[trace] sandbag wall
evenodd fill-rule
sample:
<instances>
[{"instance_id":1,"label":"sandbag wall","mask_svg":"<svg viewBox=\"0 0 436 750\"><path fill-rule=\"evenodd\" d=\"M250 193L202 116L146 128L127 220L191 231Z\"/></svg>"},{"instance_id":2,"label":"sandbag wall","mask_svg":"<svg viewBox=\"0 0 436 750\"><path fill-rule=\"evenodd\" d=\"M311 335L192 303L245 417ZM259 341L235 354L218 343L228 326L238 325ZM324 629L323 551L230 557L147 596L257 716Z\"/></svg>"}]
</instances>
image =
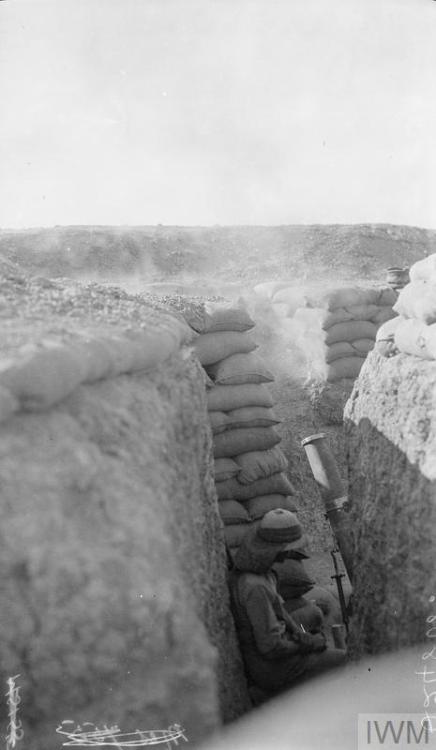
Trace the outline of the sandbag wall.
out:
<instances>
[{"instance_id":1,"label":"sandbag wall","mask_svg":"<svg viewBox=\"0 0 436 750\"><path fill-rule=\"evenodd\" d=\"M288 462L279 445L281 438L276 429L280 421L273 410L273 401L267 385L275 378L256 351L257 347L252 331L255 323L243 307L209 306L200 336L195 341L194 348L210 379L207 394L208 409L213 435L213 445L215 464L215 480L221 517L225 526L225 539L232 555L237 549L244 535L267 511L279 507L295 511L294 490L286 474Z\"/></svg>"},{"instance_id":2,"label":"sandbag wall","mask_svg":"<svg viewBox=\"0 0 436 750\"><path fill-rule=\"evenodd\" d=\"M332 383L345 379L356 379L368 354L374 347L378 328L385 322L396 316L392 309L396 299L396 294L390 287L372 288L346 287L331 290L323 294L309 294L305 300L305 305L295 309L295 289L284 289L277 291L272 300L273 306L287 316L292 317L295 335L306 355L312 377Z\"/></svg>"},{"instance_id":3,"label":"sandbag wall","mask_svg":"<svg viewBox=\"0 0 436 750\"><path fill-rule=\"evenodd\" d=\"M410 276L411 282L402 289L394 308L398 316L381 327L377 334L377 347L379 352L387 356L400 352L418 357L422 359L436 360L436 253L414 264L410 270Z\"/></svg>"},{"instance_id":4,"label":"sandbag wall","mask_svg":"<svg viewBox=\"0 0 436 750\"><path fill-rule=\"evenodd\" d=\"M297 493L287 475L288 461L280 446L281 438L277 430L281 421L275 412L273 399L269 387L274 381L274 375L256 352L257 344L253 334L254 322L244 308L207 305L209 313L203 323L202 334L194 341L194 348L210 379L206 392L208 410L213 436L214 469L219 511L224 525L224 534L230 555L234 557L244 536L270 509L283 508L298 513L302 522L300 505L297 501ZM279 590L290 613L302 603L300 597L310 591L331 622L340 620L339 607L331 593L315 585L315 581L305 567L307 536L300 552L301 557L275 564Z\"/></svg>"}]
</instances>

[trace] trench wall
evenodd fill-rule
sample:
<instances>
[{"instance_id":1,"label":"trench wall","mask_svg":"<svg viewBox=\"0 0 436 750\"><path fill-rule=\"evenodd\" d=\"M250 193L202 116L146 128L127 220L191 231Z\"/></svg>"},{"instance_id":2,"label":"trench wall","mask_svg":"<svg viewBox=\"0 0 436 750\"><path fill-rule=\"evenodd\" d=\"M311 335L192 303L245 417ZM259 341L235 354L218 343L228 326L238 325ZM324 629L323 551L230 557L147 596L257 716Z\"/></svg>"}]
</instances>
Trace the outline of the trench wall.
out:
<instances>
[{"instance_id":1,"label":"trench wall","mask_svg":"<svg viewBox=\"0 0 436 750\"><path fill-rule=\"evenodd\" d=\"M350 518L355 552L354 573L354 611L351 630L351 647L354 654L371 653L397 648L425 640L428 628L427 617L435 612L431 598L436 591L436 363L401 354L386 359L373 351L366 362L345 409L345 429L349 478Z\"/></svg>"},{"instance_id":2,"label":"trench wall","mask_svg":"<svg viewBox=\"0 0 436 750\"><path fill-rule=\"evenodd\" d=\"M4 325L5 337L0 372L0 499L2 522L0 530L1 598L0 621L0 681L17 674L21 697L20 712L28 750L58 750L62 738L54 730L63 720L100 725L118 724L123 730L165 728L178 721L192 744L225 722L237 717L250 706L228 600L224 538L213 480L213 465L203 372L188 343L174 337L170 354L146 369L141 359L144 348L120 331L121 309L114 309L114 326L99 345L98 325L93 328L92 341L73 338L89 322L85 308L90 292L76 288L74 313L65 317L68 294L59 284L48 301L45 282L39 282L33 308L36 319L12 316ZM142 335L148 335L144 318L158 320L168 332L180 325L127 299L123 304ZM111 305L120 305L118 292L99 290L101 309L90 301L91 318L111 319ZM89 354L79 385L64 372L64 364L82 359ZM90 383L88 379L103 362L106 374ZM1 705L1 731L6 735L6 702ZM12 276L8 282L13 300L17 297ZM29 281L21 279L20 285L29 293ZM160 353L165 342L162 330Z\"/></svg>"}]
</instances>

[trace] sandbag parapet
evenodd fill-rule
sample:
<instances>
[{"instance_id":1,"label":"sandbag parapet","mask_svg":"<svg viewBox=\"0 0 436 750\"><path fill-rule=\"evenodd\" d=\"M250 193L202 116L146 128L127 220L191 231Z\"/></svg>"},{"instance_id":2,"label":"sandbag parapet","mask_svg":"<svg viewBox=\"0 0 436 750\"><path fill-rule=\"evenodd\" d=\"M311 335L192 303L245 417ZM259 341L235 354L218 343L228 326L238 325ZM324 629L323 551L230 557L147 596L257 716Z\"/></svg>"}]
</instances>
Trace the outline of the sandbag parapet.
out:
<instances>
[{"instance_id":1,"label":"sandbag parapet","mask_svg":"<svg viewBox=\"0 0 436 750\"><path fill-rule=\"evenodd\" d=\"M0 276L0 288L5 304L0 312L2 328L0 344L0 422L21 410L32 411L43 410L62 400L81 384L157 367L179 350L190 345L197 335L181 317L167 311L162 305L150 303L139 295L130 295L120 288L91 284L84 285L66 280L19 276L10 272Z\"/></svg>"},{"instance_id":2,"label":"sandbag parapet","mask_svg":"<svg viewBox=\"0 0 436 750\"><path fill-rule=\"evenodd\" d=\"M315 381L334 383L346 380L353 382L358 376L365 360L374 347L378 329L385 323L397 316L394 306L397 297L395 292L389 287L353 287L341 287L324 292L305 294L303 303L296 307L296 292L295 288L279 290L273 299L278 311L291 319L290 324L297 343L305 354L309 377Z\"/></svg>"},{"instance_id":3,"label":"sandbag parapet","mask_svg":"<svg viewBox=\"0 0 436 750\"><path fill-rule=\"evenodd\" d=\"M398 315L394 326L386 324L378 331L378 351L385 356L391 356L398 352L427 360L436 360L436 276L435 272L436 264L436 253L414 264L410 270L410 283L403 287L394 306L394 310Z\"/></svg>"}]
</instances>

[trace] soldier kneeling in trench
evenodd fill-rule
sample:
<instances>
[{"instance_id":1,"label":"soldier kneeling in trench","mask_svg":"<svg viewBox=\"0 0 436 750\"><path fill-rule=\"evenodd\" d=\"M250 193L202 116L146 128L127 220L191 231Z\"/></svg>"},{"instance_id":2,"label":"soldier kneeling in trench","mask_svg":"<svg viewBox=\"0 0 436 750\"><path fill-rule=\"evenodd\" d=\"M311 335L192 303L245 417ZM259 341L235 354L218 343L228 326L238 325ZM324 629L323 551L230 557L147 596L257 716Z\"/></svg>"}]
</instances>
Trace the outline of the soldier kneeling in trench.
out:
<instances>
[{"instance_id":1,"label":"soldier kneeling in trench","mask_svg":"<svg viewBox=\"0 0 436 750\"><path fill-rule=\"evenodd\" d=\"M314 675L343 664L346 659L346 650L328 647L322 629L322 614L318 607L310 604L289 614L284 608L283 601L277 590L277 578L272 566L302 547L304 543L302 528L295 514L282 508L267 513L257 527L246 534L234 559L234 568L230 575L230 585L234 618L248 678L256 686L269 693L281 692L301 678Z\"/></svg>"}]
</instances>

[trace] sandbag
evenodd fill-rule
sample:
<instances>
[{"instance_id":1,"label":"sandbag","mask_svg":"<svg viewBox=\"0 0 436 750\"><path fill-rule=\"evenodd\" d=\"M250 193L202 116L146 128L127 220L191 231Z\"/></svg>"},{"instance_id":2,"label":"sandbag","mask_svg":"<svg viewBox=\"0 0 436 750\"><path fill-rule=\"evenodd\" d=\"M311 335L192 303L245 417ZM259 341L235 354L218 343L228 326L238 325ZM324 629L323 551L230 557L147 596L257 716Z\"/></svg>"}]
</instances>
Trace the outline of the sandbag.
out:
<instances>
[{"instance_id":1,"label":"sandbag","mask_svg":"<svg viewBox=\"0 0 436 750\"><path fill-rule=\"evenodd\" d=\"M244 537L253 526L257 522L249 522L251 523L246 523L227 525L224 526L224 534L226 543L229 548L232 549L239 547Z\"/></svg>"},{"instance_id":2,"label":"sandbag","mask_svg":"<svg viewBox=\"0 0 436 750\"><path fill-rule=\"evenodd\" d=\"M244 504L249 516L252 520L256 520L260 519L268 512L279 508L293 512L297 512L298 509L292 497L279 494L271 494L254 497L248 500Z\"/></svg>"},{"instance_id":3,"label":"sandbag","mask_svg":"<svg viewBox=\"0 0 436 750\"><path fill-rule=\"evenodd\" d=\"M432 254L415 263L411 267L409 273L410 277L410 281L414 283L422 281L432 283L436 283L436 254Z\"/></svg>"},{"instance_id":4,"label":"sandbag","mask_svg":"<svg viewBox=\"0 0 436 750\"><path fill-rule=\"evenodd\" d=\"M247 353L256 349L257 345L250 334L246 332L225 331L221 332L206 333L199 336L195 341L193 347L196 354L200 362L204 366L209 365L217 362L233 354L240 353Z\"/></svg>"},{"instance_id":5,"label":"sandbag","mask_svg":"<svg viewBox=\"0 0 436 750\"><path fill-rule=\"evenodd\" d=\"M382 287L378 288L372 287L367 288L361 287L345 287L331 290L324 294L320 295L317 299L313 301L313 306L321 307L331 311L341 308L353 307L359 305L393 306L396 299L396 293L389 287Z\"/></svg>"},{"instance_id":6,"label":"sandbag","mask_svg":"<svg viewBox=\"0 0 436 750\"><path fill-rule=\"evenodd\" d=\"M389 306L385 306L387 307L380 308L379 312L372 318L372 322L377 326L381 325L393 318L398 314Z\"/></svg>"},{"instance_id":7,"label":"sandbag","mask_svg":"<svg viewBox=\"0 0 436 750\"><path fill-rule=\"evenodd\" d=\"M258 427L254 428L245 428L229 430L214 436L213 445L214 458L229 457L233 457L247 452L261 450L267 450L280 442L281 438L273 427Z\"/></svg>"},{"instance_id":8,"label":"sandbag","mask_svg":"<svg viewBox=\"0 0 436 750\"><path fill-rule=\"evenodd\" d=\"M300 286L298 287L288 287L278 291L273 295L272 302L273 310L281 317L293 317L297 309L304 307L306 304L306 295L304 289Z\"/></svg>"},{"instance_id":9,"label":"sandbag","mask_svg":"<svg viewBox=\"0 0 436 750\"><path fill-rule=\"evenodd\" d=\"M86 367L80 359L76 357L68 346L59 346L41 349L31 346L22 348L22 352L28 351L28 356L20 358L18 362L10 362L0 363L0 385L19 401L21 409L33 411L45 409L64 398L86 379Z\"/></svg>"},{"instance_id":10,"label":"sandbag","mask_svg":"<svg viewBox=\"0 0 436 750\"><path fill-rule=\"evenodd\" d=\"M0 362L0 385L10 391L19 402L21 409L32 411L43 410L65 398L79 385L125 373L154 369L196 336L186 323L168 316L154 326L144 330L127 330L98 334L85 332L67 344L48 337L37 344L28 344L20 348L13 358Z\"/></svg>"},{"instance_id":11,"label":"sandbag","mask_svg":"<svg viewBox=\"0 0 436 750\"><path fill-rule=\"evenodd\" d=\"M204 309L201 321L196 321L191 323L192 327L200 333L208 333L224 331L229 331L244 332L256 326L242 302L236 306L234 302L227 304L212 302L207 301L204 305Z\"/></svg>"},{"instance_id":12,"label":"sandbag","mask_svg":"<svg viewBox=\"0 0 436 750\"><path fill-rule=\"evenodd\" d=\"M223 500L218 503L219 512L224 524L227 525L243 523L249 523L251 519L246 509L242 504L235 500Z\"/></svg>"},{"instance_id":13,"label":"sandbag","mask_svg":"<svg viewBox=\"0 0 436 750\"><path fill-rule=\"evenodd\" d=\"M374 347L374 340L372 339L362 338L364 339L358 339L351 342L338 342L327 347L326 346L325 360L328 364L342 358L355 356L364 358Z\"/></svg>"},{"instance_id":14,"label":"sandbag","mask_svg":"<svg viewBox=\"0 0 436 750\"><path fill-rule=\"evenodd\" d=\"M434 359L436 359L436 323L425 327L422 333L423 338L425 342L426 348L427 353Z\"/></svg>"},{"instance_id":15,"label":"sandbag","mask_svg":"<svg viewBox=\"0 0 436 750\"><path fill-rule=\"evenodd\" d=\"M395 343L394 336L395 338L395 331L401 321L406 320L405 318L397 315L383 324L377 331L376 342L375 346L378 354L384 357L388 358L398 354L398 349Z\"/></svg>"},{"instance_id":16,"label":"sandbag","mask_svg":"<svg viewBox=\"0 0 436 750\"><path fill-rule=\"evenodd\" d=\"M298 306L305 305L306 294L301 285L289 285L289 282L287 285L277 289L276 290L272 297L273 304L280 303L289 304L293 304L295 300L298 300Z\"/></svg>"},{"instance_id":17,"label":"sandbag","mask_svg":"<svg viewBox=\"0 0 436 750\"><path fill-rule=\"evenodd\" d=\"M10 391L5 389L0 386L0 422L5 421L15 412L19 411L19 402L13 395Z\"/></svg>"},{"instance_id":18,"label":"sandbag","mask_svg":"<svg viewBox=\"0 0 436 750\"><path fill-rule=\"evenodd\" d=\"M327 346L325 350L325 361L328 363L335 361L335 360L354 355L354 351L352 346L350 342L341 341Z\"/></svg>"},{"instance_id":19,"label":"sandbag","mask_svg":"<svg viewBox=\"0 0 436 750\"><path fill-rule=\"evenodd\" d=\"M235 385L247 383L253 383L257 384L274 381L274 376L267 368L261 357L251 352L246 354L234 354L221 361L206 368L208 373L215 383L225 385Z\"/></svg>"},{"instance_id":20,"label":"sandbag","mask_svg":"<svg viewBox=\"0 0 436 750\"><path fill-rule=\"evenodd\" d=\"M230 458L219 458L214 460L214 477L216 482L223 481L233 478L239 474L240 468L234 460Z\"/></svg>"},{"instance_id":21,"label":"sandbag","mask_svg":"<svg viewBox=\"0 0 436 750\"><path fill-rule=\"evenodd\" d=\"M396 316L386 322L378 329L376 337L376 341L394 341L394 337L395 331L401 321L406 320L401 316Z\"/></svg>"},{"instance_id":22,"label":"sandbag","mask_svg":"<svg viewBox=\"0 0 436 750\"><path fill-rule=\"evenodd\" d=\"M425 332L427 327L422 321L411 319L402 319L395 330L394 337L394 341L396 346L401 352L415 356L424 359L433 359L432 355L427 349L427 345Z\"/></svg>"},{"instance_id":23,"label":"sandbag","mask_svg":"<svg viewBox=\"0 0 436 750\"><path fill-rule=\"evenodd\" d=\"M359 374L365 359L361 357L354 356L338 359L328 365L327 370L327 381L332 382L344 378L356 378Z\"/></svg>"},{"instance_id":24,"label":"sandbag","mask_svg":"<svg viewBox=\"0 0 436 750\"><path fill-rule=\"evenodd\" d=\"M315 581L310 577L305 568L303 560L287 559L283 562L279 563L275 563L273 568L278 577L278 590L281 596L285 599L292 599L302 596L313 588Z\"/></svg>"},{"instance_id":25,"label":"sandbag","mask_svg":"<svg viewBox=\"0 0 436 750\"><path fill-rule=\"evenodd\" d=\"M393 341L385 340L379 340L381 341L376 341L375 345L375 349L379 355L388 358L393 356L399 353Z\"/></svg>"},{"instance_id":26,"label":"sandbag","mask_svg":"<svg viewBox=\"0 0 436 750\"><path fill-rule=\"evenodd\" d=\"M407 318L413 318L430 325L436 322L436 282L430 282L419 281L409 284L402 289L400 293L397 301L393 308L395 312Z\"/></svg>"},{"instance_id":27,"label":"sandbag","mask_svg":"<svg viewBox=\"0 0 436 750\"><path fill-rule=\"evenodd\" d=\"M227 428L227 417L226 413L218 411L209 411L208 414L213 434L218 434L224 432Z\"/></svg>"},{"instance_id":28,"label":"sandbag","mask_svg":"<svg viewBox=\"0 0 436 750\"><path fill-rule=\"evenodd\" d=\"M257 384L247 383L239 385L215 385L207 394L207 406L209 410L216 410L225 412L248 406L256 406L273 407L273 399L267 387L263 384Z\"/></svg>"},{"instance_id":29,"label":"sandbag","mask_svg":"<svg viewBox=\"0 0 436 750\"><path fill-rule=\"evenodd\" d=\"M354 354L358 356L366 356L374 347L374 339L363 338L362 339L358 339L351 342L352 349Z\"/></svg>"},{"instance_id":30,"label":"sandbag","mask_svg":"<svg viewBox=\"0 0 436 750\"><path fill-rule=\"evenodd\" d=\"M254 497L265 495L278 494L286 496L295 494L294 488L284 473L277 473L268 477L257 480L249 484L243 485L235 478L222 482L216 484L217 495L219 499L234 499L242 501L248 500Z\"/></svg>"},{"instance_id":31,"label":"sandbag","mask_svg":"<svg viewBox=\"0 0 436 750\"><path fill-rule=\"evenodd\" d=\"M248 407L243 407L227 412L228 422L229 426L233 428L244 427L264 427L277 425L282 421L276 414L272 408L259 407L255 406Z\"/></svg>"},{"instance_id":32,"label":"sandbag","mask_svg":"<svg viewBox=\"0 0 436 750\"><path fill-rule=\"evenodd\" d=\"M375 340L377 328L372 322L368 321L347 321L349 322L336 324L328 329L325 333L325 343L329 345L339 342L351 342L358 339L367 338Z\"/></svg>"},{"instance_id":33,"label":"sandbag","mask_svg":"<svg viewBox=\"0 0 436 750\"><path fill-rule=\"evenodd\" d=\"M326 312L322 322L322 328L326 330L337 323L344 322L351 320L364 320L371 321L383 308L373 304L363 304L359 305L354 305L347 307L340 307L333 311Z\"/></svg>"},{"instance_id":34,"label":"sandbag","mask_svg":"<svg viewBox=\"0 0 436 750\"><path fill-rule=\"evenodd\" d=\"M268 450L248 452L234 457L234 459L240 470L238 477L238 481L242 484L248 484L257 480L286 470L288 466L288 462L283 452L277 444L275 447Z\"/></svg>"},{"instance_id":35,"label":"sandbag","mask_svg":"<svg viewBox=\"0 0 436 750\"><path fill-rule=\"evenodd\" d=\"M274 296L277 291L286 287L289 285L289 282L277 281L270 281L257 284L254 288L254 292L258 295L271 300Z\"/></svg>"},{"instance_id":36,"label":"sandbag","mask_svg":"<svg viewBox=\"0 0 436 750\"><path fill-rule=\"evenodd\" d=\"M280 423L281 421L274 413L273 409L262 407L242 407L244 408L234 410L227 412L210 411L209 416L213 433L218 434L228 429L259 427L266 427L275 425Z\"/></svg>"},{"instance_id":37,"label":"sandbag","mask_svg":"<svg viewBox=\"0 0 436 750\"><path fill-rule=\"evenodd\" d=\"M314 585L310 592L310 600L314 600L323 613L324 617L324 629L331 627L332 624L342 624L342 614L336 587L328 589L318 585ZM347 587L344 587L344 593L347 598Z\"/></svg>"}]
</instances>

